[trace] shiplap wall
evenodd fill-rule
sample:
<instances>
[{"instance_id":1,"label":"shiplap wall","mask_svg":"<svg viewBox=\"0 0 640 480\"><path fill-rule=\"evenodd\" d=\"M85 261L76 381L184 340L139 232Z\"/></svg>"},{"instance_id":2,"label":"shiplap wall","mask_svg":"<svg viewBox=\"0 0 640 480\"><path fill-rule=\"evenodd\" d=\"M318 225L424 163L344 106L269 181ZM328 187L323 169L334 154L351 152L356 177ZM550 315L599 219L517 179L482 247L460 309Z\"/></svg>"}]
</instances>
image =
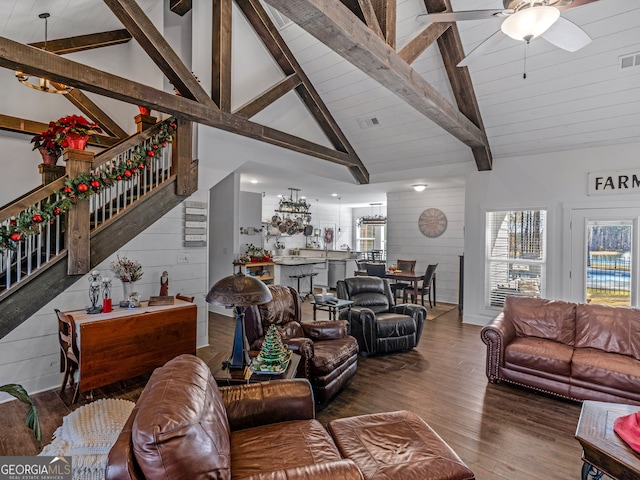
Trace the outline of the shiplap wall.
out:
<instances>
[{"instance_id":1,"label":"shiplap wall","mask_svg":"<svg viewBox=\"0 0 640 480\"><path fill-rule=\"evenodd\" d=\"M424 272L429 264L438 263L437 272L437 301L458 304L459 256L463 254L464 246L464 223L465 193L463 188L452 188L450 189L438 189L416 192L388 193L387 198L387 264L393 264L399 259L417 259L416 272ZM428 208L437 208L443 211L447 217L448 227L440 237L428 238L421 233L418 227L418 220L421 213Z\"/></svg>"},{"instance_id":2,"label":"shiplap wall","mask_svg":"<svg viewBox=\"0 0 640 480\"><path fill-rule=\"evenodd\" d=\"M115 304L123 298L122 283L114 278L109 265L119 254L139 261L143 267L143 277L135 286L144 298L159 294L161 273L165 270L169 272L169 293L173 295L180 293L193 296L198 307L197 342L198 347L208 345L208 324L204 297L207 292L206 248L183 248L184 206L180 205L123 247L96 268L103 275L113 279L112 297ZM57 337L57 322L54 309L67 310L82 308L90 303L88 293L88 278L85 274L71 287L6 336L0 340L0 385L8 382L22 384L28 392L33 393L59 387L61 376L59 369L59 345ZM189 263L178 263L178 257L187 255ZM194 195L189 200L207 201Z\"/></svg>"}]
</instances>

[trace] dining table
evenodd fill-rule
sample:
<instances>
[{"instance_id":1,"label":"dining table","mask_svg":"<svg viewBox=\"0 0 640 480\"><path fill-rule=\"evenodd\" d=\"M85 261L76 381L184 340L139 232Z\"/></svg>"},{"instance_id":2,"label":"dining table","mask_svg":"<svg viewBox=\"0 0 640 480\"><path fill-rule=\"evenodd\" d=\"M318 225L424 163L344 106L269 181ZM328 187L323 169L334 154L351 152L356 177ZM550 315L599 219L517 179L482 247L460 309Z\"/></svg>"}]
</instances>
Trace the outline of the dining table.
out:
<instances>
[{"instance_id":1,"label":"dining table","mask_svg":"<svg viewBox=\"0 0 640 480\"><path fill-rule=\"evenodd\" d=\"M424 274L419 274L415 272L409 272L394 270L386 270L384 278L411 283L414 291L418 291L418 282L424 278ZM436 305L436 274L434 273L432 280L432 285L429 294L435 308ZM363 270L354 270L354 276L368 276L367 272Z\"/></svg>"}]
</instances>

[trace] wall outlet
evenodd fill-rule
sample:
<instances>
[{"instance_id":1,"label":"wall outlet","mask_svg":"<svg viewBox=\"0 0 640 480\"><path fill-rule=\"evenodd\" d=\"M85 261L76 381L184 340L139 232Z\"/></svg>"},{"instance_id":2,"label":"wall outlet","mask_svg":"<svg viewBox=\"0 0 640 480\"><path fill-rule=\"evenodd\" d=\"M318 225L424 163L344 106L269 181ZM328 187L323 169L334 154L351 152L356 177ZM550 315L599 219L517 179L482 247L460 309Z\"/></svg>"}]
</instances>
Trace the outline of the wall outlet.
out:
<instances>
[{"instance_id":1,"label":"wall outlet","mask_svg":"<svg viewBox=\"0 0 640 480\"><path fill-rule=\"evenodd\" d=\"M190 255L186 253L179 253L177 257L177 263L180 264L186 264L190 263Z\"/></svg>"}]
</instances>

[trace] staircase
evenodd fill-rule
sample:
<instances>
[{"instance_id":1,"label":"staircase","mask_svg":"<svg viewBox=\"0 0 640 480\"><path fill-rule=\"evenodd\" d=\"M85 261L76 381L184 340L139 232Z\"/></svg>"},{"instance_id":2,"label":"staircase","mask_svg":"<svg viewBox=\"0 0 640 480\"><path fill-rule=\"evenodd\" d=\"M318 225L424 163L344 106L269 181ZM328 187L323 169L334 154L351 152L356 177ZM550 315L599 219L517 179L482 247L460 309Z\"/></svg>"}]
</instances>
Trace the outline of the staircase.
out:
<instances>
[{"instance_id":1,"label":"staircase","mask_svg":"<svg viewBox=\"0 0 640 480\"><path fill-rule=\"evenodd\" d=\"M7 226L26 217L30 219L34 208L44 211L48 202L55 201L70 178L78 178L78 168L86 164L85 172L92 176L113 177L116 170L124 172L124 164L137 169L134 175L124 176L85 200L79 200L67 212L39 225L35 233L12 245L14 249L0 249L0 339L6 335L115 252L179 204L197 188L197 163L192 162L191 139L191 123L178 121L178 130L171 145L153 150L164 124L160 123L123 141L98 155L87 160L87 152L68 150L65 154L67 175L33 191L0 210L0 226ZM144 156L144 163L140 163L141 154L154 150L154 157Z\"/></svg>"}]
</instances>

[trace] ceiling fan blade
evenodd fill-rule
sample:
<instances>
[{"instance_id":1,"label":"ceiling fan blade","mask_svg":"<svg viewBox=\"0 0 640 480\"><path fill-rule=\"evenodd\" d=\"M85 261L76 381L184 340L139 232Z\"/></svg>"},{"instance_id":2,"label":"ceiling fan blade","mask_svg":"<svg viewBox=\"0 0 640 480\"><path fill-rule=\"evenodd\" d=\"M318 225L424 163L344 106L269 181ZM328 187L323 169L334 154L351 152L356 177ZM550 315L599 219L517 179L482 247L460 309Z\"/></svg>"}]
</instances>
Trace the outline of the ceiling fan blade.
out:
<instances>
[{"instance_id":1,"label":"ceiling fan blade","mask_svg":"<svg viewBox=\"0 0 640 480\"><path fill-rule=\"evenodd\" d=\"M493 18L506 16L514 12L511 10L503 10L475 10L454 12L434 13L430 14L426 13L420 14L415 18L418 20L424 22L428 20L433 23L440 22L445 22L449 23L458 21L477 20L489 19Z\"/></svg>"},{"instance_id":2,"label":"ceiling fan blade","mask_svg":"<svg viewBox=\"0 0 640 480\"><path fill-rule=\"evenodd\" d=\"M600 0L573 0L570 4L563 6L559 6L555 7L561 10L568 10L572 8L580 7L580 6L592 3L599 1Z\"/></svg>"},{"instance_id":3,"label":"ceiling fan blade","mask_svg":"<svg viewBox=\"0 0 640 480\"><path fill-rule=\"evenodd\" d=\"M541 35L548 42L560 48L570 52L574 52L582 48L591 42L591 38L583 29L564 17L560 17L545 33Z\"/></svg>"},{"instance_id":4,"label":"ceiling fan blade","mask_svg":"<svg viewBox=\"0 0 640 480\"><path fill-rule=\"evenodd\" d=\"M458 67L468 66L476 61L499 44L502 40L509 37L500 30L496 31L496 32L481 43L468 54L462 61L457 64Z\"/></svg>"}]
</instances>

